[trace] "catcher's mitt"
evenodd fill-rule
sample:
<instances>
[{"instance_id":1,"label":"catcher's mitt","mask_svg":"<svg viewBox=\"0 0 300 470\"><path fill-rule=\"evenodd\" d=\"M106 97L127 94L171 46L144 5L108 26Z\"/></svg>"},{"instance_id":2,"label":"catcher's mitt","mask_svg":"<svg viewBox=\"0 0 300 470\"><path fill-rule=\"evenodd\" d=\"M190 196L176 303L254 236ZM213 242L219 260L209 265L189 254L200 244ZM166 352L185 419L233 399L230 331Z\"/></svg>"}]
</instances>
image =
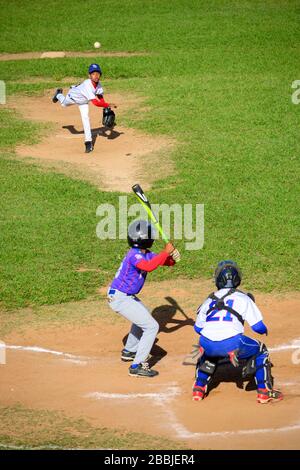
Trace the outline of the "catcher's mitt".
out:
<instances>
[{"instance_id":1,"label":"catcher's mitt","mask_svg":"<svg viewBox=\"0 0 300 470\"><path fill-rule=\"evenodd\" d=\"M103 109L103 117L102 122L103 126L107 127L112 129L116 123L115 122L115 114L113 110L109 107Z\"/></svg>"}]
</instances>

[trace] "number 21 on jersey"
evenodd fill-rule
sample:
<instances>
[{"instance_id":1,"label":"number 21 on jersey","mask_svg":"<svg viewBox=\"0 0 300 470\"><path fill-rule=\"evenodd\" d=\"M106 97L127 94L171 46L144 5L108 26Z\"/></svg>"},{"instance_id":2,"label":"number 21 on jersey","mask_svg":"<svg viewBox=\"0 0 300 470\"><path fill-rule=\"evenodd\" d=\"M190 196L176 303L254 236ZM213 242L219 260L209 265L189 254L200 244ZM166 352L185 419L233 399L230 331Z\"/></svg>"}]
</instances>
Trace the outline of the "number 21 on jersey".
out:
<instances>
[{"instance_id":1,"label":"number 21 on jersey","mask_svg":"<svg viewBox=\"0 0 300 470\"><path fill-rule=\"evenodd\" d=\"M213 310L206 318L206 320L207 322L212 321L221 321L219 320L226 321L230 321L230 323L233 319L231 313L225 309L224 310L221 310L215 309L217 310ZM233 308L233 306L234 300L230 299L225 302L225 303L229 308ZM215 306L217 302L214 300L210 303L209 308L209 309L214 307ZM216 315L220 313L220 312L224 312L224 311L226 311L226 315L222 318L219 316Z\"/></svg>"}]
</instances>

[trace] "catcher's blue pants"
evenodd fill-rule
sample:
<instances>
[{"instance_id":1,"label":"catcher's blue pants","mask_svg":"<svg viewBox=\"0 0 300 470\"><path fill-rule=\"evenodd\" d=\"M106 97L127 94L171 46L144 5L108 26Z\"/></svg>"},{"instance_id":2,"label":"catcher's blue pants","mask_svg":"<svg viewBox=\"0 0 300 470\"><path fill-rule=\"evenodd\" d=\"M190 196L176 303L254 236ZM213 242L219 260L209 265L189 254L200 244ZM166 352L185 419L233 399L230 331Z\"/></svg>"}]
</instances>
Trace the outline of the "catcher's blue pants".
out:
<instances>
[{"instance_id":1,"label":"catcher's blue pants","mask_svg":"<svg viewBox=\"0 0 300 470\"><path fill-rule=\"evenodd\" d=\"M234 350L238 349L238 359L247 359L256 356L255 360L256 366L255 378L257 386L257 388L266 388L268 378L266 368L265 366L268 360L269 355L266 350L261 351L261 343L258 341L241 334L235 336L221 341L213 341L201 335L200 340L200 344L204 350L204 358L215 357L217 356L222 357L228 356L228 353ZM196 384L202 387L206 386L210 378L208 373L198 370L197 369Z\"/></svg>"}]
</instances>

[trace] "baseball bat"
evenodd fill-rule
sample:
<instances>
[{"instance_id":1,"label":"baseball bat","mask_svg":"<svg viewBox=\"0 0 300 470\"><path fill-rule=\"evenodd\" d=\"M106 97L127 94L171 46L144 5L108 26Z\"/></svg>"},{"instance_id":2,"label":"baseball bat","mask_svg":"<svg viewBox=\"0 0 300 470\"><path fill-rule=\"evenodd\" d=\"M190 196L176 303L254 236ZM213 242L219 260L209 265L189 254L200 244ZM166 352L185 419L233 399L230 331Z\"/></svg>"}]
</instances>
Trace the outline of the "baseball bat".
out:
<instances>
[{"instance_id":1,"label":"baseball bat","mask_svg":"<svg viewBox=\"0 0 300 470\"><path fill-rule=\"evenodd\" d=\"M163 240L165 243L169 243L169 240L165 234L155 215L152 210L151 205L147 197L139 184L135 184L132 188L133 191L144 208L152 221L157 229L161 235Z\"/></svg>"},{"instance_id":2,"label":"baseball bat","mask_svg":"<svg viewBox=\"0 0 300 470\"><path fill-rule=\"evenodd\" d=\"M165 243L169 243L169 239L168 238L165 234L151 207L151 205L147 197L139 184L135 184L132 188L132 189L139 201L142 205L146 211L150 218L161 235L163 240ZM176 263L180 261L180 258L175 260Z\"/></svg>"}]
</instances>

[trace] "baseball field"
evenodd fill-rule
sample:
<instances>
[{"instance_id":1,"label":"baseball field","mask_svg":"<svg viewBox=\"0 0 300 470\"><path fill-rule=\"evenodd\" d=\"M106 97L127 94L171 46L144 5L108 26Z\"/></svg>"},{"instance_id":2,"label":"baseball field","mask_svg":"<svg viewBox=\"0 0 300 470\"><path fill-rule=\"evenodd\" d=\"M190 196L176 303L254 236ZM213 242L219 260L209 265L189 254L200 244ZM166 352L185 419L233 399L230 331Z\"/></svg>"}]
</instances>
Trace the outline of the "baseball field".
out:
<instances>
[{"instance_id":1,"label":"baseball field","mask_svg":"<svg viewBox=\"0 0 300 470\"><path fill-rule=\"evenodd\" d=\"M142 0L90 1L0 0L1 16L0 55L0 120L0 340L3 344L0 368L0 449L70 449L299 449L300 436L299 197L299 138L300 106L293 97L300 64L299 4L298 0ZM105 293L127 249L126 239L100 239L95 232L98 224L97 208L105 203L115 207L119 217L119 196L127 196L129 205L136 202L130 186L139 182L155 204L204 204L204 246L198 250L187 250L185 238L174 242L181 253L181 262L171 269L159 269L148 276L141 298L161 327L150 358L160 375L152 379L136 380L128 376L128 364L120 362L120 352L130 324L108 307ZM198 305L214 290L213 271L221 259L237 260L243 272L242 288L253 293L270 332L263 339L271 354L275 384L284 394L283 402L261 406L256 403L256 391L226 377L203 402L195 403L191 398L195 367L182 364L198 340L193 328ZM89 106L95 151L84 154L84 135L77 105L64 109L51 101L57 87L65 90L87 78L87 67L94 62L101 65L105 99L116 104L116 126L107 132L102 125L102 109ZM163 242L157 239L153 250L162 250ZM246 334L261 339L247 327Z\"/></svg>"}]
</instances>

